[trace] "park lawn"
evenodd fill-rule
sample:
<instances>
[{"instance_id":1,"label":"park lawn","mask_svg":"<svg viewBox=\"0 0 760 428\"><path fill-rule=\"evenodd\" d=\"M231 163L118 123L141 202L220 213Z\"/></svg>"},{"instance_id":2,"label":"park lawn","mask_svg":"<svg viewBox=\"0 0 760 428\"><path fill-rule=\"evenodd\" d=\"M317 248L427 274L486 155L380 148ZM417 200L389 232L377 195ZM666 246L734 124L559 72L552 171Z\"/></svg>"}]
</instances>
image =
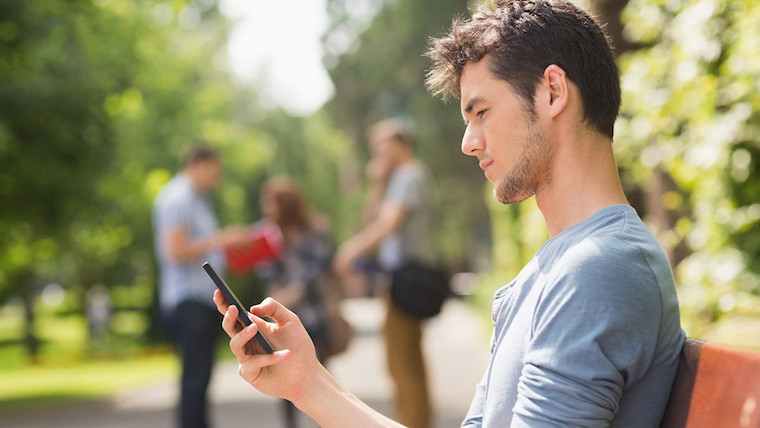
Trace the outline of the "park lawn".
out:
<instances>
[{"instance_id":1,"label":"park lawn","mask_svg":"<svg viewBox=\"0 0 760 428\"><path fill-rule=\"evenodd\" d=\"M42 342L39 356L35 364L31 364L20 342L19 332L21 325L19 320L0 316L0 343L6 343L0 349L0 412L21 407L33 409L51 404L105 399L122 391L177 379L180 371L178 359L169 345L144 347L135 336L129 337L112 335L92 345L87 345L86 320L80 315L56 316L45 314L37 319L37 333ZM233 358L226 341L219 340L217 354L219 360Z\"/></svg>"},{"instance_id":2,"label":"park lawn","mask_svg":"<svg viewBox=\"0 0 760 428\"><path fill-rule=\"evenodd\" d=\"M30 405L101 399L123 390L176 378L179 369L176 357L168 352L144 355L120 359L86 360L61 364L31 365L9 371L0 371L0 410Z\"/></svg>"},{"instance_id":3,"label":"park lawn","mask_svg":"<svg viewBox=\"0 0 760 428\"><path fill-rule=\"evenodd\" d=\"M38 336L42 342L37 363L31 364L20 341L21 321L16 317L0 317L0 370L0 411L20 406L33 407L55 403L102 399L124 390L177 378L179 371L178 360L169 347L157 348L142 348L137 340L126 338L110 337L92 346L88 345L86 321L82 315L57 316L42 312L36 323Z\"/></svg>"}]
</instances>

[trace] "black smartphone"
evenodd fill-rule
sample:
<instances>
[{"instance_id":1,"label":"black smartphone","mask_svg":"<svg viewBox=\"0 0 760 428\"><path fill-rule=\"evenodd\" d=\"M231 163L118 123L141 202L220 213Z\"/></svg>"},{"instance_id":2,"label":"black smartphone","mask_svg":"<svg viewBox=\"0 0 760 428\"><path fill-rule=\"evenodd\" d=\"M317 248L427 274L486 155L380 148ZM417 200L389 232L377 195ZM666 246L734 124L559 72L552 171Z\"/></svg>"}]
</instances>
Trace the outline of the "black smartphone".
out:
<instances>
[{"instance_id":1,"label":"black smartphone","mask_svg":"<svg viewBox=\"0 0 760 428\"><path fill-rule=\"evenodd\" d=\"M244 327L252 324L252 321L247 317L248 312L234 293L209 262L205 262L202 266L227 301L228 302L236 306L238 310L238 318L240 322ZM268 353L272 353L273 349L260 332L257 332L254 338L263 349Z\"/></svg>"}]
</instances>

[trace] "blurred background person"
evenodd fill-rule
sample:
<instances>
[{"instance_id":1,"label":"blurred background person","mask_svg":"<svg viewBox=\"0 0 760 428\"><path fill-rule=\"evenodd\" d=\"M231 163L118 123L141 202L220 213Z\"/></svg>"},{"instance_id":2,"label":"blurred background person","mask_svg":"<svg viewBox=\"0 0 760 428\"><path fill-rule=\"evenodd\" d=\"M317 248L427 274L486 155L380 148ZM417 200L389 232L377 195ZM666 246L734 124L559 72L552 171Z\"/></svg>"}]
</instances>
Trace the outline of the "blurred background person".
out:
<instances>
[{"instance_id":1,"label":"blurred background person","mask_svg":"<svg viewBox=\"0 0 760 428\"><path fill-rule=\"evenodd\" d=\"M153 225L157 260L160 268L159 295L162 318L176 346L182 362L181 387L177 418L177 426L181 428L205 428L209 426L209 418L207 410L207 389L212 371L215 345L221 319L209 299L215 288L201 267L204 260L212 263L220 273L224 272L225 262L222 250L226 248L245 245L249 237L244 227L234 227L221 230L208 195L219 185L223 170L221 159L216 152L202 145L195 145L185 155L182 162L182 170L164 186L155 199L153 207Z\"/></svg>"},{"instance_id":2,"label":"blurred background person","mask_svg":"<svg viewBox=\"0 0 760 428\"><path fill-rule=\"evenodd\" d=\"M433 264L431 220L433 205L432 199L433 186L431 173L415 156L411 134L403 120L387 119L374 125L369 132L372 157L366 171L373 187L367 213L371 220L362 230L342 244L336 253L335 268L342 275L351 276L358 259L379 246L378 259L381 268L387 273L392 273L402 268L407 262L414 261ZM395 405L399 422L411 428L428 428L431 421L431 408L424 357L422 351L422 326L423 320L400 309L389 300L384 330L388 366L395 389Z\"/></svg>"},{"instance_id":3,"label":"blurred background person","mask_svg":"<svg viewBox=\"0 0 760 428\"><path fill-rule=\"evenodd\" d=\"M259 269L260 276L265 279L268 295L279 301L298 315L314 343L319 360L324 364L334 351L331 347L332 335L342 333L331 330L330 317L337 314L340 296L331 271L331 263L334 249L327 220L312 214L305 196L294 180L284 176L271 179L263 186L261 200L261 209L266 221L270 222L277 226L282 234L283 244L279 258ZM298 427L296 407L289 401L282 400L286 428L294 428Z\"/></svg>"},{"instance_id":4,"label":"blurred background person","mask_svg":"<svg viewBox=\"0 0 760 428\"><path fill-rule=\"evenodd\" d=\"M361 297L376 296L386 283L387 278L378 262L378 248L374 247L361 255L351 264L351 269L341 273L342 284L345 294L349 297ZM364 204L363 217L363 226L367 226L375 221L384 198L390 176L394 166L387 156L372 155L364 168L364 172L369 186L367 199Z\"/></svg>"}]
</instances>

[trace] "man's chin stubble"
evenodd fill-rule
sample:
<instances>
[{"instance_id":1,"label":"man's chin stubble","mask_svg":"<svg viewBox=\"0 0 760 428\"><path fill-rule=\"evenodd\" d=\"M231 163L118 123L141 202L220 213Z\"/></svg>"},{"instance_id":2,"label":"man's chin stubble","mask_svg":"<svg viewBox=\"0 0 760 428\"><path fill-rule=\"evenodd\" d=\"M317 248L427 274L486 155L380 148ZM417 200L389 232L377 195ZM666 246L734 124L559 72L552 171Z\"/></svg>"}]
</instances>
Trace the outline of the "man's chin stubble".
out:
<instances>
[{"instance_id":1,"label":"man's chin stubble","mask_svg":"<svg viewBox=\"0 0 760 428\"><path fill-rule=\"evenodd\" d=\"M494 183L493 195L500 202L506 205L522 202L535 194L535 190L531 191L526 185L518 183L506 183L503 182L499 183Z\"/></svg>"}]
</instances>

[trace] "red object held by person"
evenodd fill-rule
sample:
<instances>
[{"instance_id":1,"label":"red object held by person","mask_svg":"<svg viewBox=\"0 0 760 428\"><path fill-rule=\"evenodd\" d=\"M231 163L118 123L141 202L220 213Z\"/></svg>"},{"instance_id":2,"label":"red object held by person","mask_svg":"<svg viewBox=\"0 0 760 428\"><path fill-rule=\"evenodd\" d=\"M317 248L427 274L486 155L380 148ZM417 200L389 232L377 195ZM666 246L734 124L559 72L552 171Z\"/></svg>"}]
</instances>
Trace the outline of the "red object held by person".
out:
<instances>
[{"instance_id":1,"label":"red object held by person","mask_svg":"<svg viewBox=\"0 0 760 428\"><path fill-rule=\"evenodd\" d=\"M263 263L278 259L282 248L282 236L280 230L275 224L268 222L259 222L251 228L251 237L249 244L241 247L229 248L225 250L228 267L232 275L237 276L243 275L257 268Z\"/></svg>"}]
</instances>

